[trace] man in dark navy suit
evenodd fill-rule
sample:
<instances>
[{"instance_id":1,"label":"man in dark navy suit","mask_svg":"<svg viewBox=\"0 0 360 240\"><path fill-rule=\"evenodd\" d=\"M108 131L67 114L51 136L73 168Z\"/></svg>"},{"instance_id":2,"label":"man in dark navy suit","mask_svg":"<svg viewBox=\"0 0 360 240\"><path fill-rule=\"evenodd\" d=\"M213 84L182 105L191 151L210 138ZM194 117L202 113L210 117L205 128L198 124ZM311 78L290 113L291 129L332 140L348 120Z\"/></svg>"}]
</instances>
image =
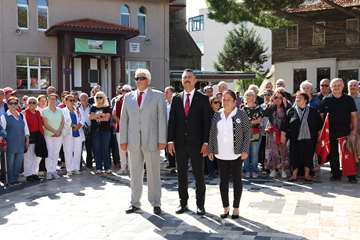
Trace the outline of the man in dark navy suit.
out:
<instances>
[{"instance_id":1,"label":"man in dark navy suit","mask_svg":"<svg viewBox=\"0 0 360 240\"><path fill-rule=\"evenodd\" d=\"M182 75L182 83L184 91L176 95L173 99L169 118L168 133L168 152L172 155L176 155L178 175L178 189L180 200L180 205L176 213L180 214L188 211L187 203L189 198L188 193L188 181L187 177L188 169L188 159L191 159L192 170L196 181L196 193L197 215L205 215L205 209L204 207L205 199L204 162L204 158L208 152L208 143L211 115L211 109L208 97L195 90L195 85L197 81L192 69L185 69Z\"/></svg>"}]
</instances>

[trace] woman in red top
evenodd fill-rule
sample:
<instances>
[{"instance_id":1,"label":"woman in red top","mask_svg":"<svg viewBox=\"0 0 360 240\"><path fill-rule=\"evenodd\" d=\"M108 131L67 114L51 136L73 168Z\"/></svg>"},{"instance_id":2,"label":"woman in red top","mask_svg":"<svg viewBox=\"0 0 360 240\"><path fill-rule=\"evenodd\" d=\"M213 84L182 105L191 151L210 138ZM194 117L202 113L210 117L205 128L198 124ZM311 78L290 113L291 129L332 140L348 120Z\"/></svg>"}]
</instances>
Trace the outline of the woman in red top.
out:
<instances>
[{"instance_id":1,"label":"woman in red top","mask_svg":"<svg viewBox=\"0 0 360 240\"><path fill-rule=\"evenodd\" d=\"M39 134L44 134L43 123L42 118L40 112L36 110L38 102L35 97L29 97L27 101L27 108L24 112L25 118L27 122L30 134L30 142L28 150L24 156L24 175L27 181L35 181L39 180L38 174L39 168L40 158L36 156L35 151L35 142Z\"/></svg>"}]
</instances>

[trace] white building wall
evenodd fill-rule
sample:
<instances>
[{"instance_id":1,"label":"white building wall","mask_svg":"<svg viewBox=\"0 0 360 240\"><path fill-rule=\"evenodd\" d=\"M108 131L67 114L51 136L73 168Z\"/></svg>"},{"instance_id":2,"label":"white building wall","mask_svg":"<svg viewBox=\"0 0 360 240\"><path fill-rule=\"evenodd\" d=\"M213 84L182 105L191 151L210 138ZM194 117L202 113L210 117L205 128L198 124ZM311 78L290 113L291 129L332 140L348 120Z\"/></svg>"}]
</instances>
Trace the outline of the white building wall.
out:
<instances>
[{"instance_id":1,"label":"white building wall","mask_svg":"<svg viewBox=\"0 0 360 240\"><path fill-rule=\"evenodd\" d=\"M221 52L225 43L226 38L229 32L236 28L236 25L230 23L226 24L220 23L208 18L208 8L201 9L197 15L204 15L204 31L195 31L190 33L196 43L202 42L204 45L204 54L202 58L202 70L207 71L215 71L214 64L217 61L219 52ZM256 31L262 39L267 49L268 61L263 65L264 70L271 68L272 34L271 36L271 30L260 27L255 26L250 23L245 23L250 27L254 27ZM188 19L195 16L187 16Z\"/></svg>"},{"instance_id":2,"label":"white building wall","mask_svg":"<svg viewBox=\"0 0 360 240\"><path fill-rule=\"evenodd\" d=\"M278 63L274 64L275 68L274 77L275 80L281 78L286 81L286 87L289 92L293 92L294 74L294 69L306 69L307 75L307 80L313 83L314 89L318 88L317 83L317 68L330 68L330 78L337 78L338 70L351 69L360 69L360 60L342 61L337 61L336 58L329 58L327 59L314 59L299 61L295 61Z\"/></svg>"}]
</instances>

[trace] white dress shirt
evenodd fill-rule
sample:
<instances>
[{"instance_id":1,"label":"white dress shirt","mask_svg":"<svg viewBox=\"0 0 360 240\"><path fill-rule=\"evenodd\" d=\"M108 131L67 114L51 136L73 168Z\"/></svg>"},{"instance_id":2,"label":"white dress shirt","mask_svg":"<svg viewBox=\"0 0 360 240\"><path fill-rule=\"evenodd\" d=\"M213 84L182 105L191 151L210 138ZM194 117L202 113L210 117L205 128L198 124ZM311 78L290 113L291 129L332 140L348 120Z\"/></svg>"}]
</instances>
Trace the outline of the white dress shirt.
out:
<instances>
[{"instance_id":1,"label":"white dress shirt","mask_svg":"<svg viewBox=\"0 0 360 240\"><path fill-rule=\"evenodd\" d=\"M29 136L30 134L27 122L24 115L21 113L23 118L24 124L25 122L24 129L25 136ZM0 122L3 129L6 130L6 128L7 124L6 119L4 115L1 115L1 119L0 119L1 121ZM9 117L10 116L12 115L15 119L19 120L19 117L21 116L16 116L14 115L8 110L6 113Z\"/></svg>"},{"instance_id":2,"label":"white dress shirt","mask_svg":"<svg viewBox=\"0 0 360 240\"><path fill-rule=\"evenodd\" d=\"M190 97L190 105L191 107L192 100L195 92L195 88L190 92L188 92L184 91L183 102L184 109L185 107L187 96L187 94L190 94L189 99Z\"/></svg>"},{"instance_id":3,"label":"white dress shirt","mask_svg":"<svg viewBox=\"0 0 360 240\"><path fill-rule=\"evenodd\" d=\"M167 121L169 121L169 118L171 109L171 105L172 103L166 100L167 112Z\"/></svg>"},{"instance_id":4,"label":"white dress shirt","mask_svg":"<svg viewBox=\"0 0 360 240\"><path fill-rule=\"evenodd\" d=\"M137 98L140 94L140 92L143 92L142 97L142 101L140 107L141 109L144 103L144 101L146 97L148 90L148 88L147 88L143 91L141 91L137 89L136 91L137 93Z\"/></svg>"},{"instance_id":5,"label":"white dress shirt","mask_svg":"<svg viewBox=\"0 0 360 240\"><path fill-rule=\"evenodd\" d=\"M79 111L80 112L82 125L85 125L86 122L87 127L90 127L91 123L90 118L89 120L90 110L90 105L87 105L87 106L85 109L81 103L78 109Z\"/></svg>"},{"instance_id":6,"label":"white dress shirt","mask_svg":"<svg viewBox=\"0 0 360 240\"><path fill-rule=\"evenodd\" d=\"M234 151L234 144L233 125L233 121L232 117L236 115L237 109L236 107L229 115L227 118L225 117L224 110L220 110L221 115L221 119L217 124L218 132L217 136L218 150L218 154L215 154L215 157L222 160L235 160L239 158L241 154L235 154Z\"/></svg>"}]
</instances>

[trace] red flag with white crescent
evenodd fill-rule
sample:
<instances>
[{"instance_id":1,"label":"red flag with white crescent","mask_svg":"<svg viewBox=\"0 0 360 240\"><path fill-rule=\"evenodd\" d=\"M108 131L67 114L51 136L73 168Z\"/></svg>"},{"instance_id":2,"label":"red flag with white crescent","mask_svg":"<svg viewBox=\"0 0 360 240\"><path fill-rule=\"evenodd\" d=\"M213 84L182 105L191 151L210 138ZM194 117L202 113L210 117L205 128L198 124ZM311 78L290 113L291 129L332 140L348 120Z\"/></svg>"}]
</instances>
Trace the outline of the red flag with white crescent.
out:
<instances>
[{"instance_id":1,"label":"red flag with white crescent","mask_svg":"<svg viewBox=\"0 0 360 240\"><path fill-rule=\"evenodd\" d=\"M342 165L342 172L343 176L353 176L357 174L357 169L355 157L353 153L348 149L347 144L347 137L342 137L338 139L339 154L339 158Z\"/></svg>"},{"instance_id":2,"label":"red flag with white crescent","mask_svg":"<svg viewBox=\"0 0 360 240\"><path fill-rule=\"evenodd\" d=\"M330 151L330 143L329 124L328 113L327 113L322 130L320 134L320 140L317 144L316 148L316 152L321 158L320 164L323 164L327 162L327 156L329 155Z\"/></svg>"}]
</instances>

